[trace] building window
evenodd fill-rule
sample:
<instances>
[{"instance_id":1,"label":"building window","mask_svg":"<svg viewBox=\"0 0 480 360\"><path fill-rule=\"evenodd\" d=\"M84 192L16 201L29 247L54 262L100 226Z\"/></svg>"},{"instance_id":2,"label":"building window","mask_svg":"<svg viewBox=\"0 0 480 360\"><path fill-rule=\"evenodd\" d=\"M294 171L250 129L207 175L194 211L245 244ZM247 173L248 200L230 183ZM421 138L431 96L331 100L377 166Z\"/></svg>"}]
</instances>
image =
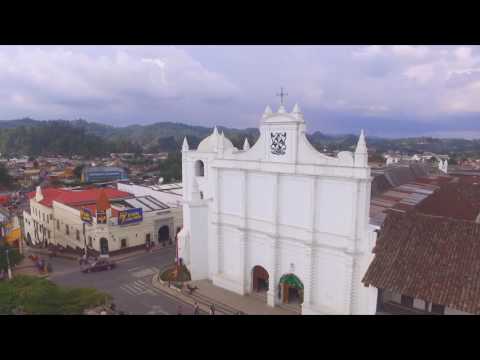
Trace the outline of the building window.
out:
<instances>
[{"instance_id":1,"label":"building window","mask_svg":"<svg viewBox=\"0 0 480 360\"><path fill-rule=\"evenodd\" d=\"M127 239L121 239L121 248L126 248L127 246Z\"/></svg>"},{"instance_id":2,"label":"building window","mask_svg":"<svg viewBox=\"0 0 480 360\"><path fill-rule=\"evenodd\" d=\"M80 232L77 228L76 233L76 239L79 240L80 240Z\"/></svg>"},{"instance_id":3,"label":"building window","mask_svg":"<svg viewBox=\"0 0 480 360\"><path fill-rule=\"evenodd\" d=\"M60 220L57 219L57 230L60 230Z\"/></svg>"},{"instance_id":4,"label":"building window","mask_svg":"<svg viewBox=\"0 0 480 360\"><path fill-rule=\"evenodd\" d=\"M89 235L88 242L89 247L92 247L92 237L90 236Z\"/></svg>"},{"instance_id":5,"label":"building window","mask_svg":"<svg viewBox=\"0 0 480 360\"><path fill-rule=\"evenodd\" d=\"M48 237L50 240L51 236L51 232L52 231L48 230Z\"/></svg>"},{"instance_id":6,"label":"building window","mask_svg":"<svg viewBox=\"0 0 480 360\"><path fill-rule=\"evenodd\" d=\"M66 226L66 235L69 235L69 226L68 225L64 225Z\"/></svg>"},{"instance_id":7,"label":"building window","mask_svg":"<svg viewBox=\"0 0 480 360\"><path fill-rule=\"evenodd\" d=\"M50 214L50 219L53 220L53 214Z\"/></svg>"},{"instance_id":8,"label":"building window","mask_svg":"<svg viewBox=\"0 0 480 360\"><path fill-rule=\"evenodd\" d=\"M203 161L199 160L198 159L195 163L195 175L198 176L203 177L204 175L204 165Z\"/></svg>"},{"instance_id":9,"label":"building window","mask_svg":"<svg viewBox=\"0 0 480 360\"><path fill-rule=\"evenodd\" d=\"M149 233L147 234L146 235L146 242L149 243L151 242L151 234Z\"/></svg>"},{"instance_id":10,"label":"building window","mask_svg":"<svg viewBox=\"0 0 480 360\"><path fill-rule=\"evenodd\" d=\"M409 307L413 307L413 305L414 299L415 298L403 295L401 297L401 304L404 306Z\"/></svg>"},{"instance_id":11,"label":"building window","mask_svg":"<svg viewBox=\"0 0 480 360\"><path fill-rule=\"evenodd\" d=\"M42 212L42 216L44 223L46 221L45 216L44 212L43 214Z\"/></svg>"},{"instance_id":12,"label":"building window","mask_svg":"<svg viewBox=\"0 0 480 360\"><path fill-rule=\"evenodd\" d=\"M443 305L436 304L432 304L431 311L432 313L437 314L443 315L445 310L445 306Z\"/></svg>"}]
</instances>

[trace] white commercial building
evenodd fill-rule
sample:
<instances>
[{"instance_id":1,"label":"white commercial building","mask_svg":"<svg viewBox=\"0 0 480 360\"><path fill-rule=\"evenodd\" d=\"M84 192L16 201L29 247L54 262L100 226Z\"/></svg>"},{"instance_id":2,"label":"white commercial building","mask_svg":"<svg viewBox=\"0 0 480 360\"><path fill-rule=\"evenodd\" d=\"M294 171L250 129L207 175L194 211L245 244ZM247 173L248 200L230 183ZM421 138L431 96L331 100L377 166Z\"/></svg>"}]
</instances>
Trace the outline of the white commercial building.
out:
<instances>
[{"instance_id":1,"label":"white commercial building","mask_svg":"<svg viewBox=\"0 0 480 360\"><path fill-rule=\"evenodd\" d=\"M181 219L178 215L178 209L174 209L150 196L135 196L129 193L109 188L104 189L72 190L51 188L43 189L37 187L36 193L30 193L30 212L24 211L24 234L27 241L34 244L55 245L80 251L84 251L86 247L105 256L123 249L143 246L148 243L157 242L161 244L174 239L176 233L181 227ZM82 233L85 223L85 234Z\"/></svg>"},{"instance_id":2,"label":"white commercial building","mask_svg":"<svg viewBox=\"0 0 480 360\"><path fill-rule=\"evenodd\" d=\"M177 183L153 185L150 186L134 184L129 182L118 182L117 185L118 190L128 192L137 196L151 196L160 201L168 205L173 208L181 208L183 201L183 192L182 183Z\"/></svg>"},{"instance_id":3,"label":"white commercial building","mask_svg":"<svg viewBox=\"0 0 480 360\"><path fill-rule=\"evenodd\" d=\"M229 139L216 130L199 144L197 150L190 150L185 139L182 151L182 171L184 196L183 215L184 227L178 235L180 256L191 271L193 280L210 279L216 285L240 294L263 293L266 301L270 306L288 304L298 309L304 314L375 314L377 289L363 286L361 280L373 256L372 250L377 236L369 222L371 176L367 161L368 156L363 131L360 136L355 153L343 151L336 157L329 157L317 151L307 140L305 123L298 105L288 114L282 104L275 114L267 107L261 121L259 139L251 148L247 140L241 150L235 148Z\"/></svg>"}]
</instances>

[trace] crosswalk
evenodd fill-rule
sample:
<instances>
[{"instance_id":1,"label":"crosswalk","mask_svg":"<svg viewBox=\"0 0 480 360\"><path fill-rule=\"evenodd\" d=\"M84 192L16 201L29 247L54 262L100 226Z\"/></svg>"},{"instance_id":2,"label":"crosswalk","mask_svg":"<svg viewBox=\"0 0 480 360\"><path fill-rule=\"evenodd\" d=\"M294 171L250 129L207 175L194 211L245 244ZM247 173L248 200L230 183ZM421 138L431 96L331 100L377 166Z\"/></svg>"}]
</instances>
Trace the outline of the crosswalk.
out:
<instances>
[{"instance_id":1,"label":"crosswalk","mask_svg":"<svg viewBox=\"0 0 480 360\"><path fill-rule=\"evenodd\" d=\"M140 279L141 280L136 280L130 283L124 284L119 288L126 293L131 296L137 296L146 294L154 296L157 295L161 295L162 293L161 291L155 288L152 284Z\"/></svg>"},{"instance_id":2,"label":"crosswalk","mask_svg":"<svg viewBox=\"0 0 480 360\"><path fill-rule=\"evenodd\" d=\"M131 273L132 276L138 278L142 278L153 275L157 273L158 273L159 269L155 267L149 267L147 268L139 269Z\"/></svg>"}]
</instances>

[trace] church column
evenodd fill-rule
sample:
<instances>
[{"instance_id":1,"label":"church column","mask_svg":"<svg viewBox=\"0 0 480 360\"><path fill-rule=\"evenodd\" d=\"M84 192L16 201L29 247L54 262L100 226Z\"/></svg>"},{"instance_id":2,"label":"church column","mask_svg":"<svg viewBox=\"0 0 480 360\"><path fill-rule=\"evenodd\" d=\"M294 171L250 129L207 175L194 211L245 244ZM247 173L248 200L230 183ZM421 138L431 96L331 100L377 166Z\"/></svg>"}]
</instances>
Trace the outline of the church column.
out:
<instances>
[{"instance_id":1,"label":"church column","mask_svg":"<svg viewBox=\"0 0 480 360\"><path fill-rule=\"evenodd\" d=\"M302 307L310 308L312 303L312 278L313 280L312 268L313 258L312 260L313 252L311 246L307 246L304 253L305 255L305 262L304 277L302 281L304 285L303 302Z\"/></svg>"},{"instance_id":2,"label":"church column","mask_svg":"<svg viewBox=\"0 0 480 360\"><path fill-rule=\"evenodd\" d=\"M213 251L212 258L211 275L218 275L221 271L221 265L220 261L221 255L221 246L219 236L219 220L218 216L219 212L220 202L219 181L220 173L217 169L212 167L210 173L213 185L213 192L214 190L213 200L212 219L210 219L210 236L212 240L212 244L211 248Z\"/></svg>"},{"instance_id":3,"label":"church column","mask_svg":"<svg viewBox=\"0 0 480 360\"><path fill-rule=\"evenodd\" d=\"M371 246L370 235L368 231L369 207L370 199L370 179L360 179L358 183L357 202L356 244L352 262L352 276L350 314L357 314L365 311L363 303L368 300L364 298L365 292L361 279L368 266L368 262L366 262L366 258L370 257L372 251Z\"/></svg>"},{"instance_id":4,"label":"church column","mask_svg":"<svg viewBox=\"0 0 480 360\"><path fill-rule=\"evenodd\" d=\"M247 277L248 273L247 264L248 264L246 256L247 256L247 207L248 201L247 194L248 196L247 181L247 171L242 171L241 181L242 195L241 210L243 219L242 220L242 227L240 230L240 258L241 280L241 287L244 294L248 292L248 281Z\"/></svg>"},{"instance_id":5,"label":"church column","mask_svg":"<svg viewBox=\"0 0 480 360\"><path fill-rule=\"evenodd\" d=\"M316 202L317 195L316 191L317 185L317 177L312 177L310 182L311 204L311 217L310 221L311 239L311 244L306 246L305 253L305 277L303 281L304 285L304 302L302 307L311 308L314 302L314 296L316 283L315 282L315 259L316 255L315 244L315 229L316 213L317 209Z\"/></svg>"},{"instance_id":6,"label":"church column","mask_svg":"<svg viewBox=\"0 0 480 360\"><path fill-rule=\"evenodd\" d=\"M274 228L272 236L272 240L270 248L271 258L271 270L269 275L270 279L269 289L267 295L267 302L271 307L275 306L276 300L276 295L278 286L279 276L278 271L279 273L278 265L279 267L279 253L280 253L278 237L279 235L278 225L278 221L279 213L278 208L279 200L278 202L279 194L279 176L280 175L276 174L273 187L274 187L273 191L274 195L273 203L274 217Z\"/></svg>"}]
</instances>

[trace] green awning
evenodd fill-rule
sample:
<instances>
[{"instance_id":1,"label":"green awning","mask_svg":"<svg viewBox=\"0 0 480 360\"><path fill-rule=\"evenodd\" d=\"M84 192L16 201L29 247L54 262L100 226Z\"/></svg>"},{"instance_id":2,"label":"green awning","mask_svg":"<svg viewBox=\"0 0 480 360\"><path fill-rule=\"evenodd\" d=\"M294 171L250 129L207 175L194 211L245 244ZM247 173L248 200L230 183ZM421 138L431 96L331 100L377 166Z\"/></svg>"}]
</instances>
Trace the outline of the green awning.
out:
<instances>
[{"instance_id":1,"label":"green awning","mask_svg":"<svg viewBox=\"0 0 480 360\"><path fill-rule=\"evenodd\" d=\"M280 284L286 284L292 287L294 287L303 290L304 288L303 284L297 276L293 274L284 274L280 279Z\"/></svg>"}]
</instances>

